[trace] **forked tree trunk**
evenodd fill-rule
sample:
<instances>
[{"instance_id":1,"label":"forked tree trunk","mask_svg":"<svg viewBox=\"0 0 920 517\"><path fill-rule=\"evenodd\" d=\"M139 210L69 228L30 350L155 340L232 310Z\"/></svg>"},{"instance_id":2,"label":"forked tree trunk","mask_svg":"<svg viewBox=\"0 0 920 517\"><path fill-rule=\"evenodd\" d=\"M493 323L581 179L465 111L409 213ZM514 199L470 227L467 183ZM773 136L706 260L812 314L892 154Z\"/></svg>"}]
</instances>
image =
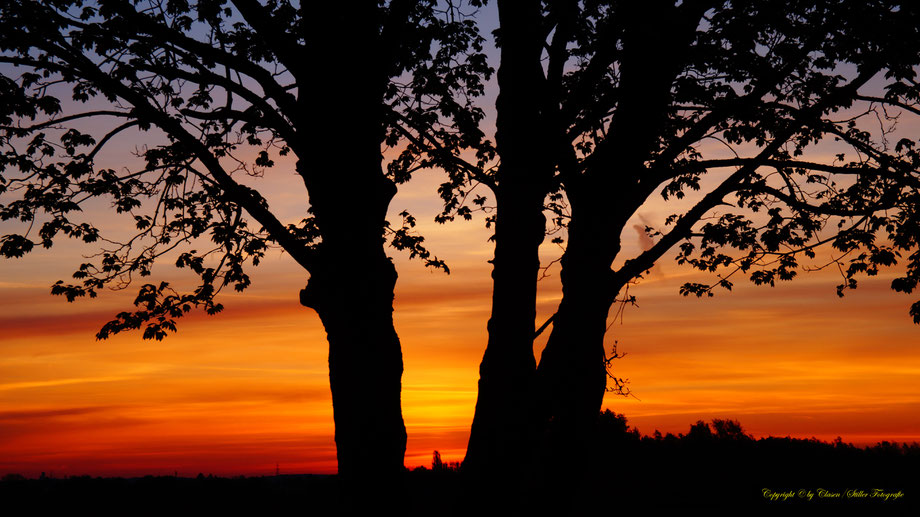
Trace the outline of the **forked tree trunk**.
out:
<instances>
[{"instance_id":1,"label":"forked tree trunk","mask_svg":"<svg viewBox=\"0 0 920 517\"><path fill-rule=\"evenodd\" d=\"M621 99L629 99L618 104L605 139L596 145L592 163L578 176L569 179L565 185L572 211L567 248L561 261L563 297L553 321L553 329L540 361L537 374L546 417L553 425L551 452L560 462L559 469L588 469L594 442L593 434L606 387L604 342L608 313L615 296L627 280L615 275L610 267L620 251L620 236L629 218L657 187L644 167L658 145L658 137L667 123L671 102L671 88L705 7L705 3L688 3L676 8L672 2L657 3L624 3L623 17L625 26L617 89Z\"/></svg>"}]
</instances>

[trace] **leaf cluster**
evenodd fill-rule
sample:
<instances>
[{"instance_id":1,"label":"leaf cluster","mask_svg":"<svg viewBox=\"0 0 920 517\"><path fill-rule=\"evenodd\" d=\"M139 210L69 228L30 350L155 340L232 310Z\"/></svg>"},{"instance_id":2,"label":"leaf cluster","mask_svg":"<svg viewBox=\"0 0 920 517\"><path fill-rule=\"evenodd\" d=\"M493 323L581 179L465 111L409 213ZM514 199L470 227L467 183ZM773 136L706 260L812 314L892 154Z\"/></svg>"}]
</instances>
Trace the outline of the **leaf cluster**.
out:
<instances>
[{"instance_id":1,"label":"leaf cluster","mask_svg":"<svg viewBox=\"0 0 920 517\"><path fill-rule=\"evenodd\" d=\"M917 189L920 178L916 136L899 131L898 122L919 115L920 9L911 3L879 0L864 2L809 0L735 2L683 1L632 2L592 1L542 2L544 65L541 111L556 173L545 194L555 242L562 244L579 228L604 228L584 240L593 242L621 234L631 216L655 196L687 206L653 230L658 238L652 248L622 259L609 288L610 298L675 248L677 262L718 275L715 283L682 285L681 294L712 295L714 287L732 288L732 276L740 272L758 285L793 279L802 270L839 265L844 279L837 292L856 286L857 277L901 264L907 271L892 283L894 289L910 293L917 286ZM623 251L615 240L594 246L611 262ZM814 265L818 248L831 250L831 263ZM807 161L806 157L833 148L835 159ZM574 213L592 220L572 227ZM915 304L910 313L920 323L920 305Z\"/></svg>"},{"instance_id":2,"label":"leaf cluster","mask_svg":"<svg viewBox=\"0 0 920 517\"><path fill-rule=\"evenodd\" d=\"M124 312L102 329L99 338L147 324L144 338L159 338L176 328L174 320L197 306L212 314L220 310L214 299L228 284L239 292L251 285L247 267L257 265L269 249L278 246L309 271L323 245L324 225L304 196L305 218L298 224L286 224L273 213L265 196L254 186L266 172L286 166L288 158L309 159L311 122L299 95L322 76L303 57L337 52L310 38L309 7L285 0L140 0L18 0L0 5L0 220L6 225L0 239L0 255L20 258L40 245L49 248L63 236L99 247L73 274L74 282L57 281L51 291L69 300L96 296L103 287L127 288L136 277L151 277L154 265L167 260L197 276L199 285L190 293L174 292L168 283L146 283L140 288L134 312ZM381 145L403 149L387 170L392 181L404 182L419 168L452 167L457 155L467 148L489 148L477 126L484 114L474 103L491 71L483 57L480 37L462 3L392 1L370 6L379 39L386 116L380 119ZM392 245L434 267L446 268L410 230L408 213L402 229L379 228L382 239L390 232ZM102 206L129 220L135 231L124 237L104 231L109 222L88 217ZM145 141L121 167L112 167L110 152L126 141Z\"/></svg>"}]
</instances>

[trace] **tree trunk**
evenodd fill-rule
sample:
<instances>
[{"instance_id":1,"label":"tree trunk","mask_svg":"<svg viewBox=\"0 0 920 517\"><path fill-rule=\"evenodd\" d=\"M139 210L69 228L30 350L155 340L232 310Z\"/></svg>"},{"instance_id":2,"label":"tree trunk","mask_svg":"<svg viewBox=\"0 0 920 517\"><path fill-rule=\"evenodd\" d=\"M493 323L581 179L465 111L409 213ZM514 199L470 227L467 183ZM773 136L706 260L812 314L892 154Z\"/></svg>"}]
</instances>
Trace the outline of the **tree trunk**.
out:
<instances>
[{"instance_id":1,"label":"tree trunk","mask_svg":"<svg viewBox=\"0 0 920 517\"><path fill-rule=\"evenodd\" d=\"M306 151L296 166L310 195L310 209L321 237L315 266L311 269L309 283L301 293L301 303L316 310L326 330L329 344L329 366L339 473L346 482L345 491L352 498L359 498L359 509L382 502L377 498L388 494L403 471L407 436L400 405L403 364L400 344L393 322L394 288L398 274L384 250L384 228L388 206L396 192L395 184L383 174L381 146L384 138L384 109L390 57L382 54L380 40L380 9L375 3L343 4L327 3L315 5L315 17L311 17L304 30L311 73L298 78L299 132L303 135L302 146Z\"/></svg>"},{"instance_id":2,"label":"tree trunk","mask_svg":"<svg viewBox=\"0 0 920 517\"><path fill-rule=\"evenodd\" d=\"M304 304L316 309L326 330L329 344L329 366L335 424L335 434L339 472L344 477L364 477L381 479L402 471L407 437L400 406L401 380L403 365L400 343L393 324L393 291L397 275L394 267L381 251L375 259L327 262L321 270L314 273L302 295Z\"/></svg>"},{"instance_id":3,"label":"tree trunk","mask_svg":"<svg viewBox=\"0 0 920 517\"><path fill-rule=\"evenodd\" d=\"M365 161L357 156L352 142L351 156L358 167L352 175L324 173L323 169L305 175L311 193L318 193L312 208L323 237L308 284L301 292L301 303L316 310L326 330L329 346L329 373L334 415L338 470L343 482L345 508L360 514L369 511L376 505L397 504L399 484L403 472L407 437L401 410L401 380L403 365L400 343L393 322L394 291L397 275L392 262L385 254L382 233L386 207L396 187L383 176L379 163L369 163L375 150L368 150ZM356 181L348 188L341 183L363 177L366 181Z\"/></svg>"},{"instance_id":4,"label":"tree trunk","mask_svg":"<svg viewBox=\"0 0 920 517\"><path fill-rule=\"evenodd\" d=\"M673 3L627 3L623 16L628 28L624 35L618 92L625 101L618 104L607 135L594 150L592 164L579 176L568 178L565 186L572 212L567 246L561 262L563 297L553 321L553 329L540 361L537 374L541 399L545 402L544 418L552 424L550 455L558 460L557 470L586 470L593 446L595 424L603 402L607 379L604 344L608 313L616 295L628 280L615 275L610 267L620 251L620 236L627 221L658 186L647 182L646 162L655 150L671 104L671 87L699 20L701 5L687 6L687 15L680 15Z\"/></svg>"},{"instance_id":5,"label":"tree trunk","mask_svg":"<svg viewBox=\"0 0 920 517\"><path fill-rule=\"evenodd\" d=\"M496 215L492 310L488 325L489 339L481 365L478 396L464 470L487 480L499 476L518 481L524 478L518 474L528 468L533 443L534 417L531 404L535 365L533 346L537 280L539 269L539 247L545 236L545 220L542 213L547 184L553 173L552 161L547 158L545 114L539 109L543 101L542 85L545 80L540 60L543 37L540 31L540 2L498 2L501 21L501 63L497 77L501 90L497 100L496 143L502 162L496 178Z\"/></svg>"},{"instance_id":6,"label":"tree trunk","mask_svg":"<svg viewBox=\"0 0 920 517\"><path fill-rule=\"evenodd\" d=\"M492 276L493 280L492 313L488 324L489 340L480 368L478 396L468 449L464 465L465 471L481 475L498 474L507 475L509 469L525 468L521 460L530 456L534 418L530 405L535 369L533 346L537 273L539 267L538 248L543 236L543 221L538 207L535 218L529 221L513 217L520 214L513 210L499 212L496 224L496 245Z\"/></svg>"},{"instance_id":7,"label":"tree trunk","mask_svg":"<svg viewBox=\"0 0 920 517\"><path fill-rule=\"evenodd\" d=\"M551 456L564 461L586 459L592 447L594 423L601 408L606 387L606 372L604 342L607 316L611 303L610 294L600 288L598 280L606 275L604 269L571 264L563 268L563 298L553 318L553 328L538 366L539 391L543 404L543 419L550 424L549 430L552 440L549 451Z\"/></svg>"},{"instance_id":8,"label":"tree trunk","mask_svg":"<svg viewBox=\"0 0 920 517\"><path fill-rule=\"evenodd\" d=\"M329 141L327 151L350 152L356 169L346 174L336 171L330 174L321 160L316 171L303 171L309 190L316 200L312 207L323 239L318 249L318 259L307 286L301 293L301 303L317 311L326 330L329 343L329 362L339 472L344 478L390 479L402 472L407 438L400 407L401 379L403 365L400 344L393 322L394 289L397 277L393 264L384 252L383 227L387 205L395 192L395 186L383 176L379 161L379 149L367 146L364 158L358 155L354 141L347 150Z\"/></svg>"},{"instance_id":9,"label":"tree trunk","mask_svg":"<svg viewBox=\"0 0 920 517\"><path fill-rule=\"evenodd\" d=\"M551 502L564 508L598 468L592 461L596 455L596 423L606 389L607 376L604 345L607 316L615 294L618 290L610 266L620 249L619 232L628 217L629 210L616 211L617 199L609 199L610 189L585 189L585 183L568 184L572 211L567 248L561 260L562 300L553 319L553 328L540 360L537 372L538 397L541 402L541 416L546 428L545 439L541 446L541 462L546 470L545 483L540 488Z\"/></svg>"}]
</instances>

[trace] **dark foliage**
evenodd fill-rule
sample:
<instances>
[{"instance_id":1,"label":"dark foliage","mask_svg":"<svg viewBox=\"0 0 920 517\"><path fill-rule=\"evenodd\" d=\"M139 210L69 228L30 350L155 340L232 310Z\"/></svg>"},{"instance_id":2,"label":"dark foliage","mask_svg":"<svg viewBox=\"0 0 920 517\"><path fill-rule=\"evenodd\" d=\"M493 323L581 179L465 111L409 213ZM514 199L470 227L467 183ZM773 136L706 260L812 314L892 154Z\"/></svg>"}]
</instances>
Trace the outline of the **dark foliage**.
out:
<instances>
[{"instance_id":1,"label":"dark foliage","mask_svg":"<svg viewBox=\"0 0 920 517\"><path fill-rule=\"evenodd\" d=\"M45 1L13 0L0 6L0 221L5 222L0 238L0 256L15 259L69 237L98 247L98 252L75 270L72 281L57 280L51 292L70 300L96 296L103 287L123 288L152 274L154 265L167 261L198 276L200 283L192 292L177 292L169 282L150 282L140 287L134 310L122 312L98 332L99 339L123 330L144 328L144 338L161 339L176 328L176 319L198 307L213 315L223 309L215 298L225 286L242 292L251 284L247 268L257 265L271 246L279 246L308 270L315 265L328 230L316 208L327 196L314 190L298 225L279 220L252 179L274 172L276 161L287 156L314 160L313 126L328 124L320 111L306 108L312 83L321 82L326 71L310 65L319 54L345 59L349 49L311 40L317 16L333 23L334 9L306 13L288 0L254 1ZM376 144L399 152L386 166L386 176L396 184L407 182L417 170L438 166L456 175L455 157L461 149L474 148L486 159L490 146L476 126L484 113L472 104L490 73L475 25L461 4L395 1L375 6L380 58L379 119L369 118ZM401 225L386 223L377 229L392 245L431 266L446 269L446 264L428 251L414 229L414 218L404 211ZM85 206L108 206L137 231L126 235L108 235L101 229L107 222L83 218ZM125 135L142 142L132 163L114 163L101 157ZM341 134L340 139L356 138L363 130L355 120L353 135ZM352 183L356 192L367 179L355 176ZM337 174L351 174L347 162Z\"/></svg>"},{"instance_id":2,"label":"dark foliage","mask_svg":"<svg viewBox=\"0 0 920 517\"><path fill-rule=\"evenodd\" d=\"M569 224L580 216L582 231L603 228L609 244L596 244L624 262L610 277L611 296L645 272L670 249L678 250L677 262L719 275L713 284L684 284L680 293L710 297L716 287L731 289L734 273L746 273L753 283L770 285L794 278L803 268L824 267L809 261L823 245L833 249L831 265L842 269L844 280L837 292L856 287L858 278L900 263L907 271L892 283L893 290L911 293L918 281L918 138L898 128L920 114L918 11L914 3L885 0L862 2L811 0L736 2L572 2L539 2L541 30L528 37L543 37L545 69L534 89L534 119L548 148L537 153L556 173L544 186L554 243L567 242ZM695 199L699 202L669 217L662 228L646 228L657 244L636 257L620 257L617 239L627 219L649 199L659 196L665 200ZM533 10L532 2L508 9L524 13ZM808 153L826 154L835 149L827 160L808 158ZM468 186L483 183L481 176L471 176ZM919 303L910 313L920 323Z\"/></svg>"},{"instance_id":3,"label":"dark foliage","mask_svg":"<svg viewBox=\"0 0 920 517\"><path fill-rule=\"evenodd\" d=\"M577 493L567 494L563 508L548 507L544 488L537 479L526 494L516 498L515 513L536 515L611 512L628 509L712 507L744 509L798 506L816 511L825 506L855 506L869 512L902 511L920 508L919 476L920 446L883 442L871 447L857 447L838 440L829 443L818 440L770 437L757 439L745 434L738 421L728 419L694 423L687 434L645 435L628 426L625 416L606 411L598 419L598 449L590 464L596 469ZM294 475L223 478L200 474L196 478L152 477L125 479L78 476L61 479L29 479L10 473L0 480L0 495L7 506L21 502L38 514L44 511L86 509L106 514L113 513L149 515L166 512L182 514L250 511L261 514L296 510L315 515L347 514L354 502L345 499L337 476ZM472 515L481 510L479 495L458 470L442 464L442 468L419 467L404 475L397 486L408 515ZM904 494L895 500L870 496L875 490ZM842 494L840 498L817 496L818 490ZM771 499L770 493L791 493L793 497ZM797 493L809 489L815 495L811 501ZM508 462L522 460L509 450ZM867 496L847 495L847 491L864 491ZM517 485L507 482L503 489L512 490Z\"/></svg>"},{"instance_id":4,"label":"dark foliage","mask_svg":"<svg viewBox=\"0 0 920 517\"><path fill-rule=\"evenodd\" d=\"M299 302L317 312L327 333L339 473L354 479L402 470L406 436L401 410L402 353L392 317L396 269L384 249L384 241L435 268L447 266L425 248L411 215L403 211L401 227L385 220L397 187L420 169L438 166L456 175L455 156L470 148L485 160L491 147L477 127L484 113L472 104L491 72L483 56L480 37L470 15L481 2L394 1L361 3L234 0L11 0L0 5L0 256L14 259L68 237L100 248L73 273L73 281L57 281L50 292L70 300L95 296L105 287L123 288L152 276L155 264L168 262L198 278L187 292L166 281L143 283L134 301L135 309L119 313L96 334L100 340L123 330L143 329L143 338L160 340L176 329L178 318L199 307L211 315L223 310L215 297L227 286L241 292L250 286L249 268L260 262L271 246L280 247L310 275ZM293 161L286 170L302 181L300 223L291 224L270 206L260 177L276 171L282 159ZM133 227L125 236L103 232L108 221L87 217L83 209L94 204L128 220ZM125 134L144 141L127 163L114 164L104 156ZM398 157L386 163L382 155L387 148ZM375 489L356 480L355 492Z\"/></svg>"},{"instance_id":5,"label":"dark foliage","mask_svg":"<svg viewBox=\"0 0 920 517\"><path fill-rule=\"evenodd\" d=\"M826 0L748 1L658 0L642 1L498 1L503 18L496 40L503 51L499 79L497 150L502 163L495 178L498 222L493 276L496 288L523 268L539 269L533 262L543 238L533 238L533 223L566 248L560 260L563 298L551 319L552 329L534 375L532 312L493 310L489 344L481 368L480 393L468 457L492 466L499 464L504 444L529 440L528 434L501 420L536 398L542 426L552 426L573 449L558 455L561 462L577 461L590 455L584 446L611 375L605 339L612 304L636 302L627 290L664 257L675 256L679 265L711 274L711 280L680 285L679 294L707 297L745 277L757 285L771 286L796 278L803 270L839 269L838 296L857 286L860 279L894 267L891 288L897 292L913 293L920 279L920 151L915 129L920 113L920 8L915 2ZM644 229L653 243L640 251L623 245L621 238L645 205L664 201L670 215ZM523 279L510 289L528 309L536 304L535 292L522 288ZM523 162L523 182L502 171ZM919 301L906 311L920 324ZM514 137L528 131L537 136L517 143ZM502 235L502 222L516 227Z\"/></svg>"},{"instance_id":6,"label":"dark foliage","mask_svg":"<svg viewBox=\"0 0 920 517\"><path fill-rule=\"evenodd\" d=\"M561 504L578 509L584 500L593 501L583 507L668 507L672 508L707 507L745 508L780 505L840 505L873 506L881 509L920 507L920 473L920 445L882 442L874 446L858 447L837 439L830 443L814 439L771 437L756 439L745 433L738 420L718 419L708 422L699 421L689 427L687 434L641 435L637 429L630 428L625 417L607 410L599 416L596 452L587 463L590 470L578 494L565 494ZM870 494L878 488L890 493L902 492L903 497L886 501ZM772 493L793 492L793 497L777 501L765 496L765 489ZM839 498L816 496L819 489L844 494ZM862 490L871 495L865 497L847 496L847 490ZM810 501L798 494L800 490L810 490L815 494Z\"/></svg>"}]
</instances>

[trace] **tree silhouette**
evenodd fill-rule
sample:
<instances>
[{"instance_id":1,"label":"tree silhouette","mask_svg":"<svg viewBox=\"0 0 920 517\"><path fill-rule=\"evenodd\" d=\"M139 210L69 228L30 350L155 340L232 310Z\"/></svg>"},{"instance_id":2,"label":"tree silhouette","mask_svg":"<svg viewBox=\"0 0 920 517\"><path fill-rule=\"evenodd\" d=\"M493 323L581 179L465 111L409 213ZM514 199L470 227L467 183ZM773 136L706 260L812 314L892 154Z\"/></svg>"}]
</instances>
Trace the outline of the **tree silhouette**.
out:
<instances>
[{"instance_id":1,"label":"tree silhouette","mask_svg":"<svg viewBox=\"0 0 920 517\"><path fill-rule=\"evenodd\" d=\"M492 310L488 325L488 343L480 368L477 403L464 468L469 472L524 479L511 470L528 468L526 462L518 461L509 466L503 459L510 450L531 450L536 440L532 433L534 413L524 402L531 396L535 369L533 346L537 275L540 266L538 248L543 241L546 222L543 213L543 205L554 168L553 161L547 158L549 139L542 103L543 68L541 61L543 38L538 2L497 2L501 27L497 39L501 53L497 78L500 91L496 103L496 147L501 162L489 185L493 189L498 209L495 215Z\"/></svg>"},{"instance_id":2,"label":"tree silhouette","mask_svg":"<svg viewBox=\"0 0 920 517\"><path fill-rule=\"evenodd\" d=\"M489 73L474 25L457 2L398 0L358 4L239 0L99 0L12 0L0 6L0 220L7 221L0 254L15 258L66 237L101 246L100 252L74 272L75 282L57 281L51 292L69 300L94 296L107 285L122 288L151 275L153 264L167 260L198 275L200 283L192 292L176 292L167 281L141 285L132 310L120 313L97 333L100 340L123 330L143 328L143 338L161 339L176 328L176 319L198 307L213 315L223 308L214 298L228 285L241 292L249 286L248 267L257 265L270 246L279 246L311 275L301 294L300 303L317 311L327 332L339 471L346 476L393 474L402 471L406 437L400 406L402 356L392 317L396 272L384 249L384 240L435 267L447 267L427 251L411 229L415 219L404 211L402 227L390 226L385 217L397 184L407 181L415 170L436 165L456 173L453 158L462 148L477 147L485 158L489 150L476 126L483 113L471 104ZM279 219L254 181L287 155L296 158L296 172L304 181L303 220L295 224ZM82 211L97 199L107 200L137 228L129 237L107 236ZM101 157L123 133L145 142L134 163L107 164ZM382 167L382 148L396 148L398 157Z\"/></svg>"},{"instance_id":3,"label":"tree silhouette","mask_svg":"<svg viewBox=\"0 0 920 517\"><path fill-rule=\"evenodd\" d=\"M691 426L687 436L687 439L693 442L700 443L707 443L713 440L714 436L709 423L699 420Z\"/></svg>"},{"instance_id":4,"label":"tree silhouette","mask_svg":"<svg viewBox=\"0 0 920 517\"><path fill-rule=\"evenodd\" d=\"M739 421L730 419L712 419L712 427L716 437L721 440L739 442L752 440L751 436L745 433Z\"/></svg>"},{"instance_id":5,"label":"tree silhouette","mask_svg":"<svg viewBox=\"0 0 920 517\"><path fill-rule=\"evenodd\" d=\"M679 263L716 275L713 284L689 283L680 288L682 295L711 295L716 287L731 289L734 278L746 275L757 285L793 279L802 268L839 266L844 277L837 293L856 287L858 278L900 263L907 268L892 283L893 290L911 293L920 279L920 178L916 136L897 129L895 122L920 114L920 89L915 72L920 63L920 9L910 2L762 1L540 2L498 2L501 25L496 37L502 53L496 141L501 163L497 176L493 309L467 463L485 472L498 467L506 444L532 442L535 429L519 424L535 398L541 422L552 422L565 449L560 467L567 471L587 457L609 374L603 340L612 303L631 300L624 289L674 249ZM535 287L539 266L537 252L546 231L561 230L563 299L552 319L552 331L537 368L533 356ZM667 218L662 227L646 229L655 244L634 256L626 256L619 237L642 205L656 197L690 204ZM816 262L821 246L833 250L826 263ZM920 323L919 302L909 312ZM544 229L544 213L548 213L553 226ZM512 295L520 307L505 306Z\"/></svg>"}]
</instances>

